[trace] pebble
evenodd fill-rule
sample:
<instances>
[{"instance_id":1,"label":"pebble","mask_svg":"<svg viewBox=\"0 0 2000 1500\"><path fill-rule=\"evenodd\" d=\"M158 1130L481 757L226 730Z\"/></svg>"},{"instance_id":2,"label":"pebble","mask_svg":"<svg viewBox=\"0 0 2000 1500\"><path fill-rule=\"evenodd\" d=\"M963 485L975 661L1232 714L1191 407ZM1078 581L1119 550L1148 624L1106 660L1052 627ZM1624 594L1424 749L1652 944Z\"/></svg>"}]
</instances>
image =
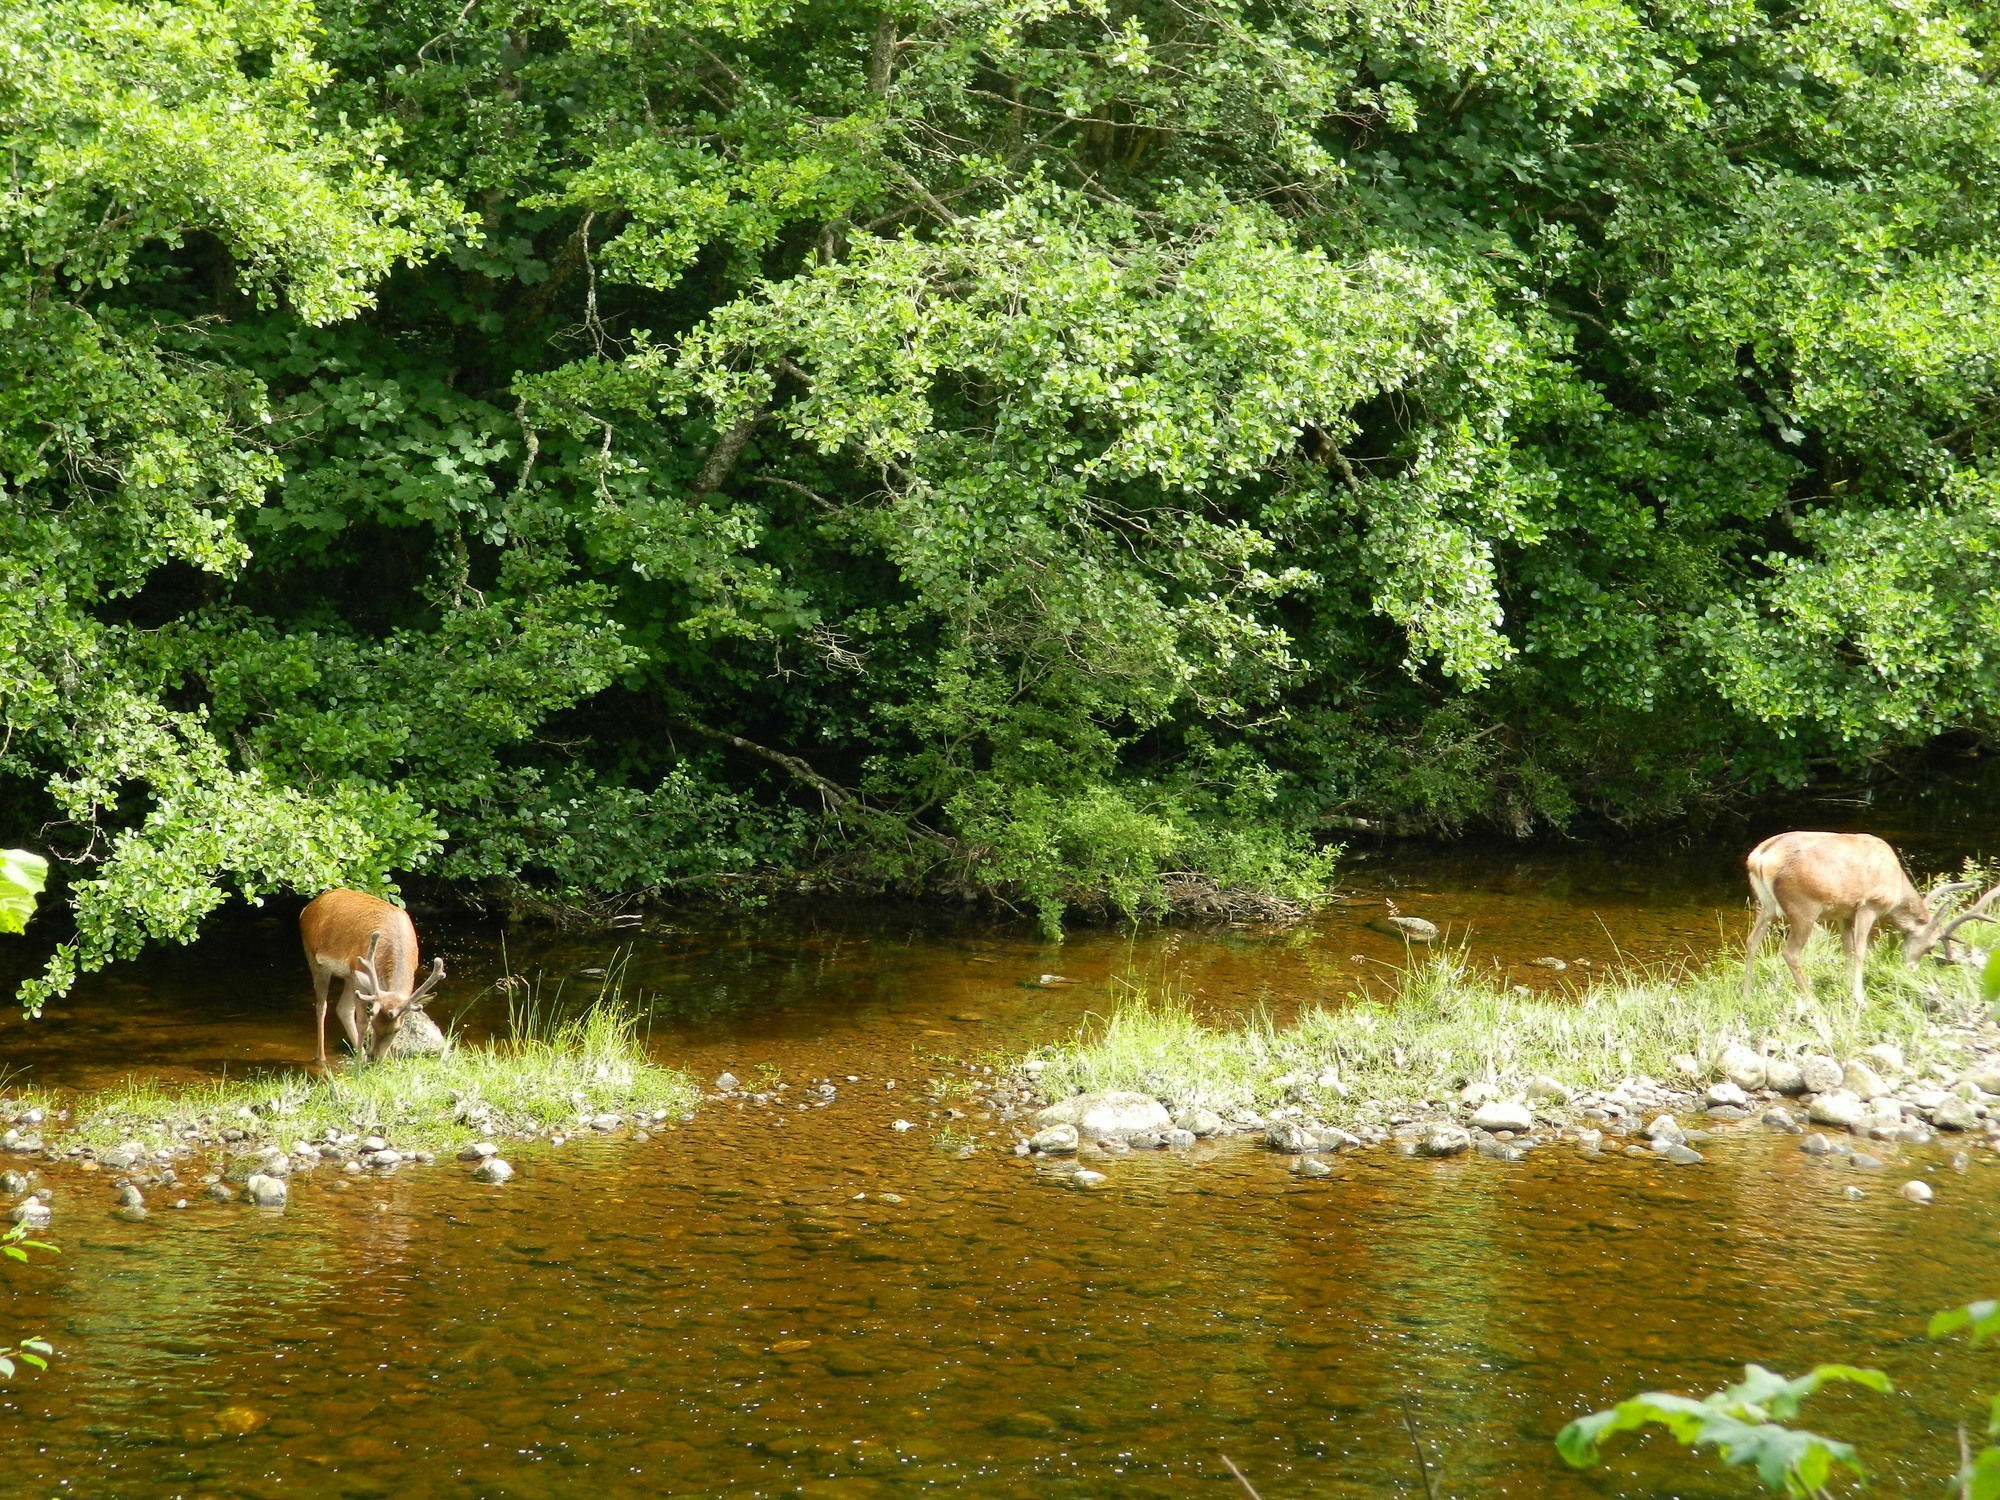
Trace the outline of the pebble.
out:
<instances>
[{"instance_id":1,"label":"pebble","mask_svg":"<svg viewBox=\"0 0 2000 1500\"><path fill-rule=\"evenodd\" d=\"M283 1178L259 1173L250 1176L245 1186L247 1200L260 1207L281 1207L288 1201L288 1186Z\"/></svg>"},{"instance_id":2,"label":"pebble","mask_svg":"<svg viewBox=\"0 0 2000 1500\"><path fill-rule=\"evenodd\" d=\"M1689 1138L1673 1114L1660 1114L1647 1124L1643 1132L1646 1137L1657 1144L1663 1142L1671 1144L1683 1143Z\"/></svg>"},{"instance_id":3,"label":"pebble","mask_svg":"<svg viewBox=\"0 0 2000 1500\"><path fill-rule=\"evenodd\" d=\"M1441 1123L1432 1125L1415 1144L1416 1153L1427 1157L1440 1158L1460 1154L1469 1150L1472 1138L1465 1129L1455 1125Z\"/></svg>"},{"instance_id":4,"label":"pebble","mask_svg":"<svg viewBox=\"0 0 2000 1500\"><path fill-rule=\"evenodd\" d=\"M1774 1092L1787 1095L1797 1095L1807 1091L1803 1073L1798 1064L1788 1058L1774 1058L1765 1059L1766 1087Z\"/></svg>"},{"instance_id":5,"label":"pebble","mask_svg":"<svg viewBox=\"0 0 2000 1500\"><path fill-rule=\"evenodd\" d=\"M1856 1151L1849 1154L1849 1163L1854 1167L1861 1170L1880 1170L1885 1164L1881 1159L1865 1152Z\"/></svg>"},{"instance_id":6,"label":"pebble","mask_svg":"<svg viewBox=\"0 0 2000 1500\"><path fill-rule=\"evenodd\" d=\"M1226 1124L1215 1111L1199 1107L1181 1110L1175 1117L1173 1122L1176 1128L1197 1137L1208 1137L1222 1133Z\"/></svg>"},{"instance_id":7,"label":"pebble","mask_svg":"<svg viewBox=\"0 0 2000 1500\"><path fill-rule=\"evenodd\" d=\"M1729 1044L1718 1056L1716 1066L1726 1080L1740 1090L1747 1091L1761 1089L1767 1085L1767 1060L1756 1052L1740 1044Z\"/></svg>"},{"instance_id":8,"label":"pebble","mask_svg":"<svg viewBox=\"0 0 2000 1500\"><path fill-rule=\"evenodd\" d=\"M475 1167L471 1175L475 1181L492 1184L504 1183L514 1176L514 1170L510 1164L496 1154L485 1158Z\"/></svg>"},{"instance_id":9,"label":"pebble","mask_svg":"<svg viewBox=\"0 0 2000 1500\"><path fill-rule=\"evenodd\" d=\"M1928 1184L1919 1180L1910 1180L1902 1184L1898 1189L1899 1195L1909 1201L1919 1204L1927 1204L1933 1201L1934 1193Z\"/></svg>"},{"instance_id":10,"label":"pebble","mask_svg":"<svg viewBox=\"0 0 2000 1500\"><path fill-rule=\"evenodd\" d=\"M497 1147L489 1140L469 1144L461 1149L458 1154L458 1160L469 1162L478 1162L497 1154Z\"/></svg>"},{"instance_id":11,"label":"pebble","mask_svg":"<svg viewBox=\"0 0 2000 1500\"><path fill-rule=\"evenodd\" d=\"M714 1081L714 1088L724 1092L731 1092L740 1088L740 1082L732 1073L724 1071Z\"/></svg>"},{"instance_id":12,"label":"pebble","mask_svg":"<svg viewBox=\"0 0 2000 1500\"><path fill-rule=\"evenodd\" d=\"M1704 1092L1704 1101L1709 1107L1726 1106L1740 1108L1746 1107L1751 1102L1745 1089L1732 1081L1726 1079L1709 1085Z\"/></svg>"},{"instance_id":13,"label":"pebble","mask_svg":"<svg viewBox=\"0 0 2000 1500\"><path fill-rule=\"evenodd\" d=\"M1079 1189L1088 1189L1100 1186L1108 1180L1105 1174L1088 1169L1080 1169L1066 1178L1069 1185Z\"/></svg>"},{"instance_id":14,"label":"pebble","mask_svg":"<svg viewBox=\"0 0 2000 1500\"><path fill-rule=\"evenodd\" d=\"M1817 1131L1804 1136L1800 1143L1800 1149L1807 1154L1815 1156L1828 1156L1834 1154L1838 1149L1828 1137Z\"/></svg>"},{"instance_id":15,"label":"pebble","mask_svg":"<svg viewBox=\"0 0 2000 1500\"><path fill-rule=\"evenodd\" d=\"M1294 1175L1305 1178L1317 1178L1332 1175L1333 1168L1313 1157L1307 1156L1299 1159L1291 1168Z\"/></svg>"},{"instance_id":16,"label":"pebble","mask_svg":"<svg viewBox=\"0 0 2000 1500\"><path fill-rule=\"evenodd\" d=\"M229 1202L234 1200L236 1194L227 1184L217 1182L209 1185L205 1190L204 1196L214 1201L221 1202Z\"/></svg>"},{"instance_id":17,"label":"pebble","mask_svg":"<svg viewBox=\"0 0 2000 1500\"><path fill-rule=\"evenodd\" d=\"M1078 1131L1073 1124L1057 1124L1040 1131L1031 1136L1028 1143L1031 1150L1051 1154L1064 1154L1076 1151L1079 1142Z\"/></svg>"},{"instance_id":18,"label":"pebble","mask_svg":"<svg viewBox=\"0 0 2000 1500\"><path fill-rule=\"evenodd\" d=\"M1806 1093L1820 1094L1841 1088L1845 1071L1839 1062L1828 1056L1808 1053L1800 1056L1795 1063Z\"/></svg>"},{"instance_id":19,"label":"pebble","mask_svg":"<svg viewBox=\"0 0 2000 1500\"><path fill-rule=\"evenodd\" d=\"M1818 1094L1811 1103L1808 1114L1812 1122L1850 1130L1864 1125L1869 1113L1861 1098L1844 1090L1833 1090Z\"/></svg>"},{"instance_id":20,"label":"pebble","mask_svg":"<svg viewBox=\"0 0 2000 1500\"><path fill-rule=\"evenodd\" d=\"M1858 1186L1849 1184L1843 1188L1843 1196L1850 1201L1859 1201L1865 1198L1865 1191Z\"/></svg>"},{"instance_id":21,"label":"pebble","mask_svg":"<svg viewBox=\"0 0 2000 1500\"><path fill-rule=\"evenodd\" d=\"M1663 1160L1675 1165L1691 1165L1705 1160L1704 1154L1683 1143L1670 1142L1665 1144L1656 1143L1656 1154Z\"/></svg>"}]
</instances>

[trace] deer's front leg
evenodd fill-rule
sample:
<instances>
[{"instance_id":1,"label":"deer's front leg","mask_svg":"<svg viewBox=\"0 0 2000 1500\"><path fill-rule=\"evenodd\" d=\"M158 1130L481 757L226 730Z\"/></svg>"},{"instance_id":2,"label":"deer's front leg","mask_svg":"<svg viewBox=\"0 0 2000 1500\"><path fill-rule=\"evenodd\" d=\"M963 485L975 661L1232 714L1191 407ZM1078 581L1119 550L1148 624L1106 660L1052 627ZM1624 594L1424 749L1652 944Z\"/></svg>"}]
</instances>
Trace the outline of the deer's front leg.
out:
<instances>
[{"instance_id":1,"label":"deer's front leg","mask_svg":"<svg viewBox=\"0 0 2000 1500\"><path fill-rule=\"evenodd\" d=\"M353 974L344 977L341 995L336 1005L336 1012L354 1053L358 1055L365 1055L360 1024L361 999L358 994L358 984Z\"/></svg>"}]
</instances>

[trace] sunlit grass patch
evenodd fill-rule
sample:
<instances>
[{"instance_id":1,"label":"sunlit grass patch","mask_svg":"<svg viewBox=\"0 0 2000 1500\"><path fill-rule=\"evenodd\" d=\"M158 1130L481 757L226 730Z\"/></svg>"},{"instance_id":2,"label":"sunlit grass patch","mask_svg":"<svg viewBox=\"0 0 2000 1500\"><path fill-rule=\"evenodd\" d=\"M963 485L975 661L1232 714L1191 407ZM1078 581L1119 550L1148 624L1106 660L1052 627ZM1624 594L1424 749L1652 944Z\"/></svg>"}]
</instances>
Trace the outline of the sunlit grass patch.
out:
<instances>
[{"instance_id":1,"label":"sunlit grass patch","mask_svg":"<svg viewBox=\"0 0 2000 1500\"><path fill-rule=\"evenodd\" d=\"M1179 1107L1258 1111L1301 1103L1328 1119L1356 1116L1366 1101L1397 1105L1442 1100L1469 1083L1484 1081L1505 1094L1545 1075L1575 1090L1604 1086L1641 1074L1666 1082L1681 1076L1676 1060L1690 1055L1704 1064L1729 1043L1825 1051L1845 1059L1871 1043L1894 1042L1912 1066L1946 1066L1972 1033L1978 1013L1967 972L1937 964L1914 968L1884 948L1870 962L1866 1005L1857 1011L1841 991L1839 946L1823 940L1810 953L1820 998L1806 1004L1775 959L1761 966L1749 996L1741 994L1741 957L1720 956L1694 971L1635 971L1558 994L1531 995L1474 970L1462 952L1442 951L1415 960L1386 1001L1353 996L1344 1004L1308 1009L1284 1027L1259 1014L1227 1026L1202 1019L1176 997L1140 995L1069 1042L1035 1054L1037 1091L1049 1098L1109 1089L1143 1091Z\"/></svg>"},{"instance_id":2,"label":"sunlit grass patch","mask_svg":"<svg viewBox=\"0 0 2000 1500\"><path fill-rule=\"evenodd\" d=\"M94 1092L71 1102L70 1142L102 1148L129 1141L151 1147L212 1142L225 1131L241 1131L246 1142L314 1140L330 1132L379 1134L405 1149L435 1149L476 1136L547 1132L598 1114L678 1114L693 1108L700 1095L691 1078L648 1059L641 1034L641 1013L613 992L584 1008L563 1012L531 1005L516 1007L514 1035L487 1046L451 1042L442 1054L346 1065L330 1076L294 1073L176 1085L134 1081L120 1088Z\"/></svg>"}]
</instances>

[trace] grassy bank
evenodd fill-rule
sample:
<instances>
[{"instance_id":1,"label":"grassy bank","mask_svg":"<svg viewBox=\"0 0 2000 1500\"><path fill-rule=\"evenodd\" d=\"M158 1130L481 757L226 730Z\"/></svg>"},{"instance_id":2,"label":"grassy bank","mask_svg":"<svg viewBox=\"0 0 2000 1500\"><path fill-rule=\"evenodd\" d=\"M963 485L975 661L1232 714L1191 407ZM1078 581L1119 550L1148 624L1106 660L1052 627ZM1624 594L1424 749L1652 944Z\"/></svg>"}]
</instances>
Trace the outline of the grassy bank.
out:
<instances>
[{"instance_id":1,"label":"grassy bank","mask_svg":"<svg viewBox=\"0 0 2000 1500\"><path fill-rule=\"evenodd\" d=\"M1203 1107L1226 1114L1298 1106L1325 1120L1360 1119L1375 1105L1402 1106L1449 1099L1468 1084L1486 1083L1502 1095L1519 1093L1540 1076L1581 1091L1640 1076L1686 1085L1688 1058L1703 1066L1730 1043L1782 1051L1812 1050L1847 1059L1874 1042L1900 1046L1911 1073L1952 1074L1980 1031L1970 972L1934 963L1912 968L1885 946L1870 962L1866 1005L1857 1011L1840 990L1838 948L1824 940L1810 954L1820 999L1807 1005L1774 959L1766 962L1748 998L1741 994L1741 957L1724 954L1690 972L1633 973L1554 994L1529 995L1472 968L1462 953L1445 951L1417 958L1386 1000L1359 997L1307 1010L1286 1026L1256 1015L1227 1026L1199 1019L1182 1000L1141 994L1068 1044L1043 1050L1024 1063L1044 1099L1103 1090L1130 1090L1156 1096L1176 1108Z\"/></svg>"},{"instance_id":2,"label":"grassy bank","mask_svg":"<svg viewBox=\"0 0 2000 1500\"><path fill-rule=\"evenodd\" d=\"M130 1143L152 1150L175 1146L250 1145L323 1139L328 1133L381 1135L407 1151L450 1147L478 1137L557 1133L595 1115L677 1115L695 1107L699 1091L688 1076L648 1060L638 1010L613 994L579 1012L551 1018L526 1007L516 1011L512 1036L485 1046L453 1042L440 1055L390 1058L375 1064L346 1064L330 1075L296 1072L185 1084L134 1083L69 1099L38 1099L53 1121L58 1106L70 1111L68 1124L43 1127L53 1146L104 1149Z\"/></svg>"}]
</instances>

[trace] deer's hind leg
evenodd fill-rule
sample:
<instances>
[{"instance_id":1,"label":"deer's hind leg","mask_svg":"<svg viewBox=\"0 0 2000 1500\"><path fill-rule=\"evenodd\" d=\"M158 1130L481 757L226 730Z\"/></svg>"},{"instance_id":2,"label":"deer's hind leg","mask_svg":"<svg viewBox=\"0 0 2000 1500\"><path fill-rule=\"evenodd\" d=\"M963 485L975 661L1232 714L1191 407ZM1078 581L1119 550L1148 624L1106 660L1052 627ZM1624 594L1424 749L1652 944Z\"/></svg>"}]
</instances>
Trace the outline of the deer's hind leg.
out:
<instances>
[{"instance_id":1,"label":"deer's hind leg","mask_svg":"<svg viewBox=\"0 0 2000 1500\"><path fill-rule=\"evenodd\" d=\"M1803 997L1810 1003L1814 998L1812 987L1802 962L1802 955L1819 917L1821 908L1815 907L1785 908L1787 931L1782 947L1783 956Z\"/></svg>"},{"instance_id":2,"label":"deer's hind leg","mask_svg":"<svg viewBox=\"0 0 2000 1500\"><path fill-rule=\"evenodd\" d=\"M1776 913L1775 908L1761 903L1746 944L1745 965L1742 983L1742 994L1747 1000L1753 988L1755 962L1759 951L1766 938Z\"/></svg>"}]
</instances>

